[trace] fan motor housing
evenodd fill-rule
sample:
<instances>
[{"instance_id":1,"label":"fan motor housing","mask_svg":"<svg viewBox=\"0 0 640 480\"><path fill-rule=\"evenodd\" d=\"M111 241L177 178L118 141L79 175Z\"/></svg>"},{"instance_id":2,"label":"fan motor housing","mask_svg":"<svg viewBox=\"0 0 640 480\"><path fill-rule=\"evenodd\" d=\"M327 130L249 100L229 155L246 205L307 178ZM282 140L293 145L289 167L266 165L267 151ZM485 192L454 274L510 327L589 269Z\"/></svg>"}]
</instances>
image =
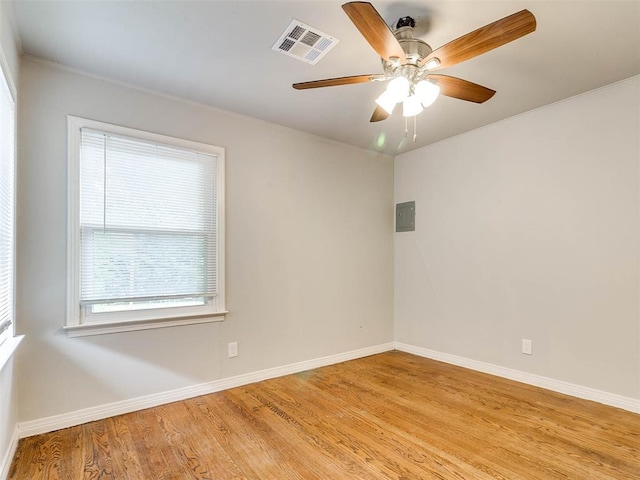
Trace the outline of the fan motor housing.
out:
<instances>
[{"instance_id":1,"label":"fan motor housing","mask_svg":"<svg viewBox=\"0 0 640 480\"><path fill-rule=\"evenodd\" d=\"M409 17L404 17L397 22L399 27L395 30L394 34L405 54L407 60L407 64L417 66L419 62L433 51L431 47L425 42L413 36L415 22ZM381 59L385 72L395 71L400 66L396 63Z\"/></svg>"}]
</instances>

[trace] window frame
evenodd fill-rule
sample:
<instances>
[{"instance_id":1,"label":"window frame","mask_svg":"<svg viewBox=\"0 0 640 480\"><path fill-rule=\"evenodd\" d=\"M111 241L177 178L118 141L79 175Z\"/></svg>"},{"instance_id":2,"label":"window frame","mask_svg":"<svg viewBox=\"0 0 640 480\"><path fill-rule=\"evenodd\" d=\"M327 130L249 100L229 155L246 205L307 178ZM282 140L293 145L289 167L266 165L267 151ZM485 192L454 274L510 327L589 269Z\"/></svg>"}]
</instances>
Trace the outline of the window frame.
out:
<instances>
[{"instance_id":1,"label":"window frame","mask_svg":"<svg viewBox=\"0 0 640 480\"><path fill-rule=\"evenodd\" d=\"M11 316L9 325L5 326L4 330L0 332L0 368L5 364L5 359L9 357L17 345L15 333L15 299L16 277L16 204L17 163L16 161L17 155L17 93L4 51L0 45L0 71L7 88L13 104L13 125L14 129L12 158L13 164L13 185L12 206L13 212L12 219L12 250L11 254L13 258L12 263L12 287Z\"/></svg>"},{"instance_id":2,"label":"window frame","mask_svg":"<svg viewBox=\"0 0 640 480\"><path fill-rule=\"evenodd\" d=\"M67 115L68 135L68 186L67 305L67 316L64 328L69 336L81 336L201 323L206 323L224 320L226 314L225 293L225 188L225 149L221 147L182 139L74 116ZM87 313L87 307L80 306L80 270L81 266L80 221L80 149L82 128L139 140L216 156L216 271L217 294L214 300L203 305L147 309L102 313Z\"/></svg>"}]
</instances>

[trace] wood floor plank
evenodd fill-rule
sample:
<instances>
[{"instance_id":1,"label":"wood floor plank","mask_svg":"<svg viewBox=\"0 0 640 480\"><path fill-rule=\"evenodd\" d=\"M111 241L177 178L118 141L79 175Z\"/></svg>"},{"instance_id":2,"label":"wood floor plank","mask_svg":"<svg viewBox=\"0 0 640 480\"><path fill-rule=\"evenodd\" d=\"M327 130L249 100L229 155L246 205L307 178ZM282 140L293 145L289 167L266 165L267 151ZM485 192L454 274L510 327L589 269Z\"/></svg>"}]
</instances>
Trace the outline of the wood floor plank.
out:
<instances>
[{"instance_id":1,"label":"wood floor plank","mask_svg":"<svg viewBox=\"0 0 640 480\"><path fill-rule=\"evenodd\" d=\"M200 412L189 409L189 402L179 402L161 407L159 413L163 419L171 418L171 442L178 458L181 458L192 473L192 478L203 479L216 479L231 475L236 479L242 476L240 469L230 461L218 442L211 438L207 428L209 422L203 420Z\"/></svg>"},{"instance_id":2,"label":"wood floor plank","mask_svg":"<svg viewBox=\"0 0 640 480\"><path fill-rule=\"evenodd\" d=\"M166 433L159 421L158 412L158 407L126 415L131 434L136 441L134 447L139 460L144 478L152 478L160 480L180 480L184 478L190 478L189 473L184 464L175 454L167 438Z\"/></svg>"},{"instance_id":3,"label":"wood floor plank","mask_svg":"<svg viewBox=\"0 0 640 480\"><path fill-rule=\"evenodd\" d=\"M357 407L353 409L351 401L336 406L336 399L340 398L325 387L316 391L323 393L325 398L319 400L310 393L311 382L308 378L305 382L307 389L303 400L289 400L291 409L295 410L299 407L305 408L304 401L312 402L314 406L314 413L304 414L305 418L311 415L314 420L313 429L320 429L326 437L330 435L336 445L341 445L346 451L363 458L373 467L379 478L380 473L393 476L399 472L402 476L418 478L430 471L435 474L456 478L456 469L450 461L438 452L432 451L429 456L416 444L413 438L401 438L397 435L389 435L391 425L382 422L382 415L372 416L363 411L364 405L356 403ZM277 392L269 392L269 398L274 399L280 398ZM478 472L473 470L473 478L485 478ZM285 380L289 385L297 379L289 377ZM367 405L371 409L376 409L381 412L382 404L375 407ZM286 404L287 400L283 398L280 404Z\"/></svg>"},{"instance_id":4,"label":"wood floor plank","mask_svg":"<svg viewBox=\"0 0 640 480\"><path fill-rule=\"evenodd\" d=\"M9 480L136 480L140 479L169 480L317 480L333 479L548 480L559 479L628 480L640 478L640 415L416 356L394 351L216 393L20 440L9 474Z\"/></svg>"},{"instance_id":5,"label":"wood floor plank","mask_svg":"<svg viewBox=\"0 0 640 480\"><path fill-rule=\"evenodd\" d=\"M489 478L516 478L515 474L504 475L488 461L486 461L489 451L486 438L476 436L468 429L466 419L456 422L451 422L451 415L441 418L441 411L429 409L428 393L415 391L415 386L407 386L414 389L410 395L420 397L421 401L417 404L413 400L407 401L397 398L394 402L389 402L389 395L393 395L394 390L388 390L381 388L379 383L374 392L371 387L374 383L362 377L359 382L326 382L321 388L332 392L335 397L351 397L350 402L357 402L368 411L377 411L376 415L384 424L385 431L394 431L396 435L403 436L404 433L410 433L409 438L414 442L418 442L423 450L432 446L437 447L431 452L431 456L445 456L458 464L457 470L465 474L464 478L483 478L487 473ZM473 452L479 443L484 443L484 462L471 462L471 456L465 452ZM453 437L453 441L448 441L448 437ZM456 424L463 424L458 428ZM418 404L420 408L415 408Z\"/></svg>"},{"instance_id":6,"label":"wood floor plank","mask_svg":"<svg viewBox=\"0 0 640 480\"><path fill-rule=\"evenodd\" d=\"M539 478L617 478L619 471L604 474L600 477L592 471L595 464L601 470L607 470L612 463L613 459L603 460L606 448L594 452L591 444L588 449L582 448L582 440L570 441L558 435L550 436L540 429L539 423L552 413L555 417L556 412L547 406L543 409L537 408L533 402L527 400L528 392L534 397L538 398L543 390L519 384L499 382L495 377L470 372L473 383L465 384L464 376L461 371L458 376L460 387L467 391L464 396L451 396L452 389L442 385L435 391L426 392L424 388L430 389L428 383L420 383L412 391L422 388L421 395L447 395L445 401L438 409L449 412L446 416L448 423L464 425L464 418L460 418L455 412L470 416L478 415L483 423L484 446L491 448L495 445L502 445L495 460L504 462L506 470L513 464L524 466L530 471L539 471ZM535 411L537 420L533 426L522 421L520 411ZM586 434L597 441L597 436L587 431L599 421L594 416L587 429L580 430L580 435ZM505 392L515 387L521 390L517 399ZM393 388L409 392L409 386L395 382ZM536 456L531 456L529 452L532 439L536 441ZM485 449L482 456L486 459L491 458L490 453L496 450ZM489 380L490 390L481 386L484 380ZM377 375L384 375L388 373L383 369L377 369ZM500 385L505 385L501 394L496 388ZM616 454L620 456L624 452L617 448ZM474 430L468 429L468 434L474 436ZM591 402L582 402L586 405L597 406ZM419 405L425 406L431 403L427 401ZM487 428L491 428L491 435L487 435ZM513 472L506 476L514 476L517 472ZM478 425L479 421L467 422ZM464 449L462 445L458 445L458 450ZM444 370L452 368L443 365ZM572 399L574 406L578 400ZM361 382L366 385L373 382ZM618 411L605 407L609 411ZM558 399L564 396L555 395Z\"/></svg>"},{"instance_id":7,"label":"wood floor plank","mask_svg":"<svg viewBox=\"0 0 640 480\"><path fill-rule=\"evenodd\" d=\"M273 452L278 452L279 462L287 466L291 471L300 472L305 472L303 478L316 479L321 479L341 471L336 465L332 457L326 455L325 447L329 445L326 441L319 445L311 446L306 442L302 426L297 419L274 406L270 400L264 401L252 386L235 390L229 393L235 406L250 412L261 434L260 439L265 448ZM262 474L267 476L267 472L255 470L258 479ZM282 478L277 475L272 478Z\"/></svg>"},{"instance_id":8,"label":"wood floor plank","mask_svg":"<svg viewBox=\"0 0 640 480\"><path fill-rule=\"evenodd\" d=\"M110 418L105 421L108 431L109 437L112 443L114 451L119 452L112 456L113 467L118 479L127 480L134 480L144 478L142 467L135 449L136 440L132 435L125 415Z\"/></svg>"},{"instance_id":9,"label":"wood floor plank","mask_svg":"<svg viewBox=\"0 0 640 480\"><path fill-rule=\"evenodd\" d=\"M593 416L587 425L573 433L575 425L569 421L570 429L564 429L564 435L558 435L558 429L553 436L544 433L540 426L547 416L557 423L558 411L552 406L562 404L568 397L553 393L554 401L544 401L544 409L535 405L548 397L549 392L486 375L473 373L473 383L467 383L468 371L445 365L444 369L451 369L450 378L458 378L457 382L466 392L461 403L450 395L451 389L442 385L432 395L445 394L447 409L452 406L466 415L479 415L478 421L469 422L475 429L469 431L471 435L478 431L481 438L486 438L485 445L502 445L499 459L517 461L519 470L525 465L530 476L538 469L540 478L599 478L592 471L593 465L598 465L598 469L606 471L613 464L613 459L604 459L606 447L594 451L592 442L584 446L584 438L599 441L593 426L601 424L602 417ZM590 407L603 408L608 412L623 412L589 402L582 402L570 398L575 415L578 403L584 407L580 412L588 412ZM533 412L537 420L530 425L521 421L521 412ZM515 388L523 388L517 400L507 392ZM601 478L619 478L615 475L625 475L624 471L617 470ZM449 422L456 423L456 416L446 415ZM535 445L535 456L530 455L531 445ZM615 454L624 456L624 450L617 449ZM638 418L638 416L624 412L627 417ZM395 384L395 388L403 389L407 387ZM637 455L637 435L634 449ZM633 479L638 473L629 473ZM485 450L483 457L489 456ZM637 433L637 420L634 427ZM419 383L422 387L428 383ZM527 467L530 457L532 461Z\"/></svg>"}]
</instances>

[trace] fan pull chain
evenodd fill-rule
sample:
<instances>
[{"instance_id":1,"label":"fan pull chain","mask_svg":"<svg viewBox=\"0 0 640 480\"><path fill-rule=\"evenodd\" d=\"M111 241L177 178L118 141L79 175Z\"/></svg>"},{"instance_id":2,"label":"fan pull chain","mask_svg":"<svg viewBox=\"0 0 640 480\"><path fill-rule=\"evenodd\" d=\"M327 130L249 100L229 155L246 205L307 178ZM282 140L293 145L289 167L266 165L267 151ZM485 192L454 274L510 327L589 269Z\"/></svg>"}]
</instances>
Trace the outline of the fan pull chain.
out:
<instances>
[{"instance_id":1,"label":"fan pull chain","mask_svg":"<svg viewBox=\"0 0 640 480\"><path fill-rule=\"evenodd\" d=\"M417 138L417 115L413 116L413 135L412 139L414 143L416 142ZM405 121L405 138L408 138L408 117L404 117Z\"/></svg>"}]
</instances>

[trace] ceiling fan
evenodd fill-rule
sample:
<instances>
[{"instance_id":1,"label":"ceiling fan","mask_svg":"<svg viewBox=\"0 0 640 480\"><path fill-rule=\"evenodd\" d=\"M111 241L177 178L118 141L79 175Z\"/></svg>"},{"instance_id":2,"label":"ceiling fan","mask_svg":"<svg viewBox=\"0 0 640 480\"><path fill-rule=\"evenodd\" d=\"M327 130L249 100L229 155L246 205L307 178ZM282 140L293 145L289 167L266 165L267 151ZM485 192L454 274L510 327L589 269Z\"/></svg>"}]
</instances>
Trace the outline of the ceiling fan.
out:
<instances>
[{"instance_id":1,"label":"ceiling fan","mask_svg":"<svg viewBox=\"0 0 640 480\"><path fill-rule=\"evenodd\" d=\"M324 87L365 83L373 81L390 81L385 91L376 101L377 105L370 120L375 122L387 119L398 103L402 103L404 117L414 117L435 100L439 94L476 103L483 103L495 94L495 90L455 77L430 72L457 64L487 52L535 31L536 20L533 14L526 9L496 21L460 37L435 50L422 40L413 37L415 22L411 17L403 17L397 23L395 31L391 30L370 2L350 2L341 6L360 32L382 59L383 74L358 75L318 80L293 84L293 88L300 90Z\"/></svg>"}]
</instances>

